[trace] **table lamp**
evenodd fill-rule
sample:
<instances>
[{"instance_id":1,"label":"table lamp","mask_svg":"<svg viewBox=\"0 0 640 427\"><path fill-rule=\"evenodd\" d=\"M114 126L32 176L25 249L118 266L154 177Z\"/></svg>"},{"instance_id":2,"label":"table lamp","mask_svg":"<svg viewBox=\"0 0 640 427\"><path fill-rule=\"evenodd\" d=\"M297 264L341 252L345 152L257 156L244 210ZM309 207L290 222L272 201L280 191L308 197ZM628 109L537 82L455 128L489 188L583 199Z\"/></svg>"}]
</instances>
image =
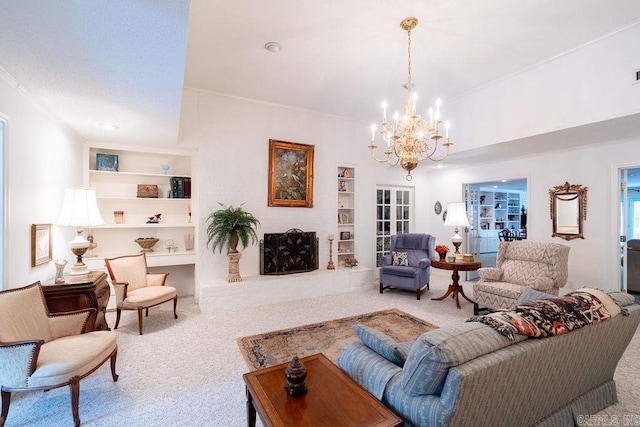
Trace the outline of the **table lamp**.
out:
<instances>
[{"instance_id":1,"label":"table lamp","mask_svg":"<svg viewBox=\"0 0 640 427\"><path fill-rule=\"evenodd\" d=\"M461 256L459 249L463 241L463 237L459 233L459 227L469 227L465 204L464 202L453 202L447 204L447 216L444 225L447 226L455 227L454 231L454 235L452 238L452 244L454 245L456 258L462 257Z\"/></svg>"},{"instance_id":2,"label":"table lamp","mask_svg":"<svg viewBox=\"0 0 640 427\"><path fill-rule=\"evenodd\" d=\"M94 189L78 188L67 188L65 193L62 210L58 219L55 225L62 226L72 226L76 227L76 238L68 243L71 250L77 258L76 263L71 267L70 275L79 275L88 273L87 267L82 260L82 257L88 249L91 242L83 237L83 227L90 227L105 224L101 216L96 201L96 193Z\"/></svg>"}]
</instances>

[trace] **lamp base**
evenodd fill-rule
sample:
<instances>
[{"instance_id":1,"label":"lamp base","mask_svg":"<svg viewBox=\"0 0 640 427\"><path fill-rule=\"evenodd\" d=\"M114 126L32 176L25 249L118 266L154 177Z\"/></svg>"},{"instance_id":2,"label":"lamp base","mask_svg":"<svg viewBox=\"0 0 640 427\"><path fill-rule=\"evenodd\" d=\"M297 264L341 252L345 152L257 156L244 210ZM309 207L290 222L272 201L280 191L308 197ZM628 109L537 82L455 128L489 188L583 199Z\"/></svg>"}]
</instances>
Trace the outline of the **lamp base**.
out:
<instances>
[{"instance_id":1,"label":"lamp base","mask_svg":"<svg viewBox=\"0 0 640 427\"><path fill-rule=\"evenodd\" d=\"M87 264L82 263L80 264L76 263L76 264L72 266L68 274L71 275L84 275L89 273L89 271L86 265Z\"/></svg>"},{"instance_id":2,"label":"lamp base","mask_svg":"<svg viewBox=\"0 0 640 427\"><path fill-rule=\"evenodd\" d=\"M71 268L69 275L81 275L88 274L88 269L86 265L82 260L82 256L86 253L89 248L90 241L86 241L87 245L83 247L73 246L70 244L71 250L77 258L75 264Z\"/></svg>"}]
</instances>

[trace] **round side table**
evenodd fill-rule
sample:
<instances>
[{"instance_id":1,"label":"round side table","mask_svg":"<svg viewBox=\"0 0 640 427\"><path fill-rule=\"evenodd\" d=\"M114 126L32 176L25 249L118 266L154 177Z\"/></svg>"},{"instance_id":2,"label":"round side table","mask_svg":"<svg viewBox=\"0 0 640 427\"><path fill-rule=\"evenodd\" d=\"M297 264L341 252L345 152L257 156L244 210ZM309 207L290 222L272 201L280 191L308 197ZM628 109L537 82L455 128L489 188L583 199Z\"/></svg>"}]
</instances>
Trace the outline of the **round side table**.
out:
<instances>
[{"instance_id":1,"label":"round side table","mask_svg":"<svg viewBox=\"0 0 640 427\"><path fill-rule=\"evenodd\" d=\"M460 309L459 296L460 295L469 302L475 305L475 302L465 295L463 287L459 283L459 271L475 271L481 267L481 263L476 261L470 262L455 262L451 263L446 261L436 260L431 260L431 266L440 269L453 271L452 276L452 283L449 285L446 293L440 297L430 299L440 301L453 294L453 298L455 299L457 308Z\"/></svg>"}]
</instances>

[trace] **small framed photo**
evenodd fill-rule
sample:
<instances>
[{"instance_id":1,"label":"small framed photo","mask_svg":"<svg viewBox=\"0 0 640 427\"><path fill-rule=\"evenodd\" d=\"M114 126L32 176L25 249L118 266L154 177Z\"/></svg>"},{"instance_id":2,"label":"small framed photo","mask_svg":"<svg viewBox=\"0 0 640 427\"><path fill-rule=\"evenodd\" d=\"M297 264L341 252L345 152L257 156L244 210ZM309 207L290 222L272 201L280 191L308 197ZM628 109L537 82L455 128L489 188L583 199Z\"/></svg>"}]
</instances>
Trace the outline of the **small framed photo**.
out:
<instances>
[{"instance_id":1,"label":"small framed photo","mask_svg":"<svg viewBox=\"0 0 640 427\"><path fill-rule=\"evenodd\" d=\"M51 224L32 224L31 237L31 241L32 267L52 261L52 241Z\"/></svg>"},{"instance_id":2,"label":"small framed photo","mask_svg":"<svg viewBox=\"0 0 640 427\"><path fill-rule=\"evenodd\" d=\"M351 238L351 233L348 231L343 231L341 232L340 233L340 240L350 240Z\"/></svg>"},{"instance_id":3,"label":"small framed photo","mask_svg":"<svg viewBox=\"0 0 640 427\"><path fill-rule=\"evenodd\" d=\"M99 171L109 171L118 172L118 155L113 154L109 154L97 153L96 156L96 169Z\"/></svg>"}]
</instances>

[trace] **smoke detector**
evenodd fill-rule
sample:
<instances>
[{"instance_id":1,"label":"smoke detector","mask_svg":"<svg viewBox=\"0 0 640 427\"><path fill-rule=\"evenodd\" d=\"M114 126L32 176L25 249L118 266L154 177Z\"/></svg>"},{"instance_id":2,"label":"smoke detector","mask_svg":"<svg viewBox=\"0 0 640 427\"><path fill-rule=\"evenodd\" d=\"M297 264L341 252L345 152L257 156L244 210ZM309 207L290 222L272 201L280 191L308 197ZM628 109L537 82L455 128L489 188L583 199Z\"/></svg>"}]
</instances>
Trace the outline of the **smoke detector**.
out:
<instances>
[{"instance_id":1,"label":"smoke detector","mask_svg":"<svg viewBox=\"0 0 640 427\"><path fill-rule=\"evenodd\" d=\"M270 52L275 53L277 53L281 51L282 49L282 45L277 42L267 42L264 46L264 48Z\"/></svg>"}]
</instances>

